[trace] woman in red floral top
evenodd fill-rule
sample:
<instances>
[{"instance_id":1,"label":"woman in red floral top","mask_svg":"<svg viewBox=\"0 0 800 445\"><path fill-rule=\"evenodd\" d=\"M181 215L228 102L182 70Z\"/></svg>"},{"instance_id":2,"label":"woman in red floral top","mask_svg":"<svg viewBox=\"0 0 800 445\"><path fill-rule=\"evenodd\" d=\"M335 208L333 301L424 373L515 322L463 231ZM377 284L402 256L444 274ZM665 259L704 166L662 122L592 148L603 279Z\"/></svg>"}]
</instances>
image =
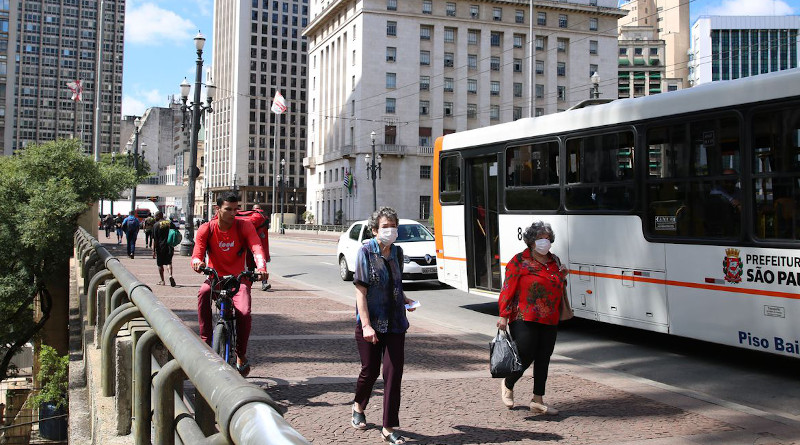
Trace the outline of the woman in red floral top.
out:
<instances>
[{"instance_id":1,"label":"woman in red floral top","mask_svg":"<svg viewBox=\"0 0 800 445\"><path fill-rule=\"evenodd\" d=\"M558 414L558 410L544 404L543 400L550 359L554 350L560 313L561 301L564 296L564 286L566 282L567 269L554 254L548 252L555 237L550 225L541 221L534 223L524 231L523 238L528 248L518 254L508 263L502 290L499 299L499 311L500 317L497 323L498 328L503 330L510 329L511 334L517 345L523 369L511 377L503 379L501 383L501 397L503 402L509 409L513 407L513 389L515 384L522 376L525 370L533 363L534 385L530 409L536 413L554 415Z\"/></svg>"}]
</instances>

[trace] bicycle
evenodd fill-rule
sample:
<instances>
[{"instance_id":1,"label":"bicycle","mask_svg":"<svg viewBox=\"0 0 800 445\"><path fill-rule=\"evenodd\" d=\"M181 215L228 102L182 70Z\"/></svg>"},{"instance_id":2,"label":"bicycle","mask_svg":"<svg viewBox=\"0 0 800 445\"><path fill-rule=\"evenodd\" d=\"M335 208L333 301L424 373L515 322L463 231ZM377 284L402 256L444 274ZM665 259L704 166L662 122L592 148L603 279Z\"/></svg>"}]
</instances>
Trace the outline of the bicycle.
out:
<instances>
[{"instance_id":1,"label":"bicycle","mask_svg":"<svg viewBox=\"0 0 800 445\"><path fill-rule=\"evenodd\" d=\"M216 310L215 317L216 321L212 336L212 350L223 358L223 360L234 368L238 370L236 352L237 341L236 336L236 319L233 298L238 292L241 285L241 278L247 278L253 281L255 276L254 272L245 270L237 276L227 275L220 278L215 269L204 267L199 271L211 277L211 299L215 302Z\"/></svg>"}]
</instances>

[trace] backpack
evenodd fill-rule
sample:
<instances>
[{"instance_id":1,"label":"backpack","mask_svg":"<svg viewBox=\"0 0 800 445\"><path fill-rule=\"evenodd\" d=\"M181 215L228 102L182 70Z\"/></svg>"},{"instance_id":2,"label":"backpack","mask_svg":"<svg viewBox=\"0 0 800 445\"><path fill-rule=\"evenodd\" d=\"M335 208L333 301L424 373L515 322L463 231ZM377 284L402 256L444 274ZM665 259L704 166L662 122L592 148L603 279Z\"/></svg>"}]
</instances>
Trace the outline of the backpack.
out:
<instances>
[{"instance_id":1,"label":"backpack","mask_svg":"<svg viewBox=\"0 0 800 445\"><path fill-rule=\"evenodd\" d=\"M238 211L235 218L238 224L243 223L250 223L255 229L257 234L261 240L262 248L264 252L264 258L267 263L270 259L269 252L268 229L269 222L262 212L255 210L249 210L247 211ZM237 254L242 255L246 250L247 254L247 266L250 268L255 268L255 262L252 253L244 244ZM209 222L209 237L214 229L215 225ZM212 220L218 219L216 215L213 215Z\"/></svg>"},{"instance_id":2,"label":"backpack","mask_svg":"<svg viewBox=\"0 0 800 445\"><path fill-rule=\"evenodd\" d=\"M182 235L178 229L171 228L167 236L167 244L171 247L175 247L181 244L182 239Z\"/></svg>"}]
</instances>

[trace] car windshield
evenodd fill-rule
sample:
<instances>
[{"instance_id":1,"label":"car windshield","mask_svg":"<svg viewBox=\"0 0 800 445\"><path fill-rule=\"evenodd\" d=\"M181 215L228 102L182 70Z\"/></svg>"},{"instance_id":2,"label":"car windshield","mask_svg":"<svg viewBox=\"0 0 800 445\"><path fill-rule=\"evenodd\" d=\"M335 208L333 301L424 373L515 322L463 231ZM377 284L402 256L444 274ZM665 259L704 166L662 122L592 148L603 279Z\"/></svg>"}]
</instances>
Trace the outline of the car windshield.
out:
<instances>
[{"instance_id":1,"label":"car windshield","mask_svg":"<svg viewBox=\"0 0 800 445\"><path fill-rule=\"evenodd\" d=\"M398 228L398 235L397 242L411 242L434 241L433 235L421 224L401 224Z\"/></svg>"}]
</instances>

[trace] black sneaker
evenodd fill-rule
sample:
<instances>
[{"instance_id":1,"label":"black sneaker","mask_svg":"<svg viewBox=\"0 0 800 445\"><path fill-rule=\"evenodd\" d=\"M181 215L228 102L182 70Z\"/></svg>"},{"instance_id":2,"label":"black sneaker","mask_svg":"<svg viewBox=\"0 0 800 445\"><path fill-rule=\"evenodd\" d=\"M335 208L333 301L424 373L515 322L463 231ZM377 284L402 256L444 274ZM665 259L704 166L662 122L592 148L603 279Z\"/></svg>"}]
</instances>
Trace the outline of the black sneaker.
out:
<instances>
[{"instance_id":1,"label":"black sneaker","mask_svg":"<svg viewBox=\"0 0 800 445\"><path fill-rule=\"evenodd\" d=\"M262 282L262 291L266 291L270 289L271 289L271 284L267 282Z\"/></svg>"},{"instance_id":2,"label":"black sneaker","mask_svg":"<svg viewBox=\"0 0 800 445\"><path fill-rule=\"evenodd\" d=\"M176 287L176 283L173 277L171 275L169 278L170 286L172 287Z\"/></svg>"}]
</instances>

